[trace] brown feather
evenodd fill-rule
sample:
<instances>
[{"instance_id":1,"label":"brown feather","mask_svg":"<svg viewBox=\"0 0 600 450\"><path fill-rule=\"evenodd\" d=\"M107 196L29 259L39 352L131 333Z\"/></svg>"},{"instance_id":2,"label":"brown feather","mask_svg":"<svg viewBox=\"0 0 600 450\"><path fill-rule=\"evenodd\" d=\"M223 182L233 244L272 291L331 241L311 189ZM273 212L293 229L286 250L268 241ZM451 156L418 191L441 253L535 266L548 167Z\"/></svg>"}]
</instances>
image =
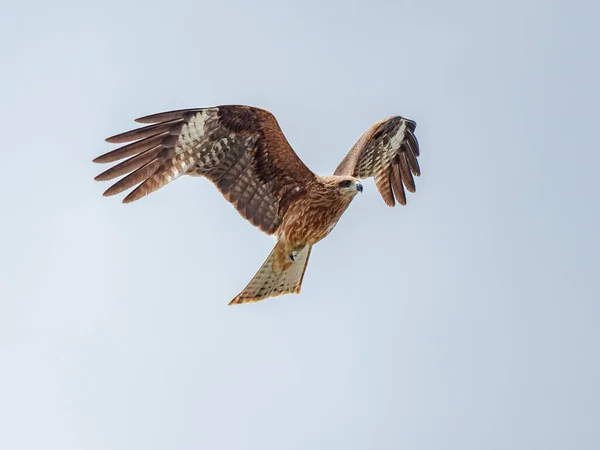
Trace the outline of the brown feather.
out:
<instances>
[{"instance_id":1,"label":"brown feather","mask_svg":"<svg viewBox=\"0 0 600 450\"><path fill-rule=\"evenodd\" d=\"M246 207L248 203L254 196L257 192L258 188L258 184L254 183L250 179L246 177L246 174L242 174L239 184L236 189L231 192L230 196L230 200L236 208L247 220L252 221L253 217L253 211L249 211ZM243 188L239 187L239 186L243 186Z\"/></svg>"},{"instance_id":2,"label":"brown feather","mask_svg":"<svg viewBox=\"0 0 600 450\"><path fill-rule=\"evenodd\" d=\"M404 189L399 171L399 167L394 164L390 168L390 181L396 198L401 205L406 205L406 195Z\"/></svg>"},{"instance_id":3,"label":"brown feather","mask_svg":"<svg viewBox=\"0 0 600 450\"><path fill-rule=\"evenodd\" d=\"M166 131L173 132L175 128L174 125L183 124L183 119L178 119L157 124L151 125L115 135L106 139L107 142L112 143L124 143L157 135Z\"/></svg>"},{"instance_id":4,"label":"brown feather","mask_svg":"<svg viewBox=\"0 0 600 450\"><path fill-rule=\"evenodd\" d=\"M144 181L123 199L123 203L130 203L134 201L138 200L151 193L159 189L165 185L170 181L164 172L159 172L161 173L156 173Z\"/></svg>"},{"instance_id":5,"label":"brown feather","mask_svg":"<svg viewBox=\"0 0 600 450\"><path fill-rule=\"evenodd\" d=\"M385 121L384 119L372 125L359 139L354 145L349 152L338 166L334 172L334 175L349 175L356 176L355 173L356 166L361 156L361 154L374 135Z\"/></svg>"},{"instance_id":6,"label":"brown feather","mask_svg":"<svg viewBox=\"0 0 600 450\"><path fill-rule=\"evenodd\" d=\"M252 223L262 229L265 230L271 229L275 223L278 223L278 211L266 201L268 196L264 194L270 190L270 185L259 186L257 194L249 201L246 207L246 213L248 216L252 216Z\"/></svg>"},{"instance_id":7,"label":"brown feather","mask_svg":"<svg viewBox=\"0 0 600 450\"><path fill-rule=\"evenodd\" d=\"M133 172L113 185L103 193L104 196L112 196L130 188L152 176L161 167L161 160L156 159Z\"/></svg>"},{"instance_id":8,"label":"brown feather","mask_svg":"<svg viewBox=\"0 0 600 450\"><path fill-rule=\"evenodd\" d=\"M413 177L409 167L404 153L397 155L399 162L400 171L402 178L403 183L410 192L414 193L416 189Z\"/></svg>"},{"instance_id":9,"label":"brown feather","mask_svg":"<svg viewBox=\"0 0 600 450\"><path fill-rule=\"evenodd\" d=\"M240 193L246 186L238 182L238 181L241 176L247 169L251 161L251 157L242 146L240 155L228 169L217 178L213 178L212 173L208 172L207 177L216 182L219 189L223 194L229 194L228 200L232 202L236 201Z\"/></svg>"},{"instance_id":10,"label":"brown feather","mask_svg":"<svg viewBox=\"0 0 600 450\"><path fill-rule=\"evenodd\" d=\"M418 141L415 135L414 134L414 127L412 131L410 128L407 131L407 138L414 153L417 157L420 156L420 150Z\"/></svg>"},{"instance_id":11,"label":"brown feather","mask_svg":"<svg viewBox=\"0 0 600 450\"><path fill-rule=\"evenodd\" d=\"M420 169L418 161L413 150L410 146L406 146L406 150L404 153L408 162L408 164L412 173L416 176L420 176Z\"/></svg>"},{"instance_id":12,"label":"brown feather","mask_svg":"<svg viewBox=\"0 0 600 450\"><path fill-rule=\"evenodd\" d=\"M389 176L386 174L379 174L375 179L376 186L378 190L382 196L385 202L389 206L394 207L395 205L394 195L393 194Z\"/></svg>"},{"instance_id":13,"label":"brown feather","mask_svg":"<svg viewBox=\"0 0 600 450\"><path fill-rule=\"evenodd\" d=\"M163 147L159 145L140 154L134 156L116 165L95 177L95 181L105 181L110 180L133 171L146 164L156 158Z\"/></svg>"},{"instance_id":14,"label":"brown feather","mask_svg":"<svg viewBox=\"0 0 600 450\"><path fill-rule=\"evenodd\" d=\"M175 120L184 118L188 114L200 111L201 109L197 108L195 109L184 109L176 110L154 114L142 117L135 119L135 122L142 123L148 123L150 124Z\"/></svg>"},{"instance_id":15,"label":"brown feather","mask_svg":"<svg viewBox=\"0 0 600 450\"><path fill-rule=\"evenodd\" d=\"M410 130L413 134L416 128L416 122L412 120L407 118L403 118L403 119L406 123L409 130Z\"/></svg>"},{"instance_id":16,"label":"brown feather","mask_svg":"<svg viewBox=\"0 0 600 450\"><path fill-rule=\"evenodd\" d=\"M163 133L140 140L124 146L110 152L104 154L94 159L93 162L98 163L108 163L129 157L153 148L160 143L169 135L168 131Z\"/></svg>"}]
</instances>

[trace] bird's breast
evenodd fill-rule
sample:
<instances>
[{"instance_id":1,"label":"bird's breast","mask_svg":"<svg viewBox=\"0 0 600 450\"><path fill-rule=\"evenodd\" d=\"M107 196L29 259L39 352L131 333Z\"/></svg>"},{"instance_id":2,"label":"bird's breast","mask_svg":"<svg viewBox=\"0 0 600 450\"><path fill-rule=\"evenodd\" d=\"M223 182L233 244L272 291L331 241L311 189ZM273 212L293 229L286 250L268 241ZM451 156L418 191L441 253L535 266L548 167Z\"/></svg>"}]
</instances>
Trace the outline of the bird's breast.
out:
<instances>
[{"instance_id":1,"label":"bird's breast","mask_svg":"<svg viewBox=\"0 0 600 450\"><path fill-rule=\"evenodd\" d=\"M331 232L350 203L350 200L342 199L333 199L329 201L314 202L309 199L303 199L291 205L283 219L279 232L280 237L290 243L297 244L307 244L312 245L326 237Z\"/></svg>"}]
</instances>

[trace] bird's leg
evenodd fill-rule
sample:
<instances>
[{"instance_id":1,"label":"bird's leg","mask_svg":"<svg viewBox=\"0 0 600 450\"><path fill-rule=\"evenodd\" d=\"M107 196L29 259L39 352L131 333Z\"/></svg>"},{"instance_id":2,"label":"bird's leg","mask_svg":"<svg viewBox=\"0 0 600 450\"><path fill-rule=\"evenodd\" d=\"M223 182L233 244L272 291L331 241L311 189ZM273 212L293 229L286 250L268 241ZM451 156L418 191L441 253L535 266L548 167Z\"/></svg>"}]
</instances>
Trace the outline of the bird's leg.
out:
<instances>
[{"instance_id":1,"label":"bird's leg","mask_svg":"<svg viewBox=\"0 0 600 450\"><path fill-rule=\"evenodd\" d=\"M294 247L290 253L289 254L289 260L293 262L295 262L297 257L300 252L305 246L306 245L299 245L295 247Z\"/></svg>"}]
</instances>

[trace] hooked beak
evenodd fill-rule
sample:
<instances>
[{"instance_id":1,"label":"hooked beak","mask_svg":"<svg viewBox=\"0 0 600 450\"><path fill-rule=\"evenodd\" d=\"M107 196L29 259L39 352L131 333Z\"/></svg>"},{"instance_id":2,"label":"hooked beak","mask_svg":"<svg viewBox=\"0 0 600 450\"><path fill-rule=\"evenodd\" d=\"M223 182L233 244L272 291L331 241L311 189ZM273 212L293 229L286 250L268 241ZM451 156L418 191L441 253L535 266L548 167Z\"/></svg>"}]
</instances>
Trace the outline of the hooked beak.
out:
<instances>
[{"instance_id":1,"label":"hooked beak","mask_svg":"<svg viewBox=\"0 0 600 450\"><path fill-rule=\"evenodd\" d=\"M356 183L356 188L358 192L362 193L363 191L363 187L361 183L359 182Z\"/></svg>"}]
</instances>

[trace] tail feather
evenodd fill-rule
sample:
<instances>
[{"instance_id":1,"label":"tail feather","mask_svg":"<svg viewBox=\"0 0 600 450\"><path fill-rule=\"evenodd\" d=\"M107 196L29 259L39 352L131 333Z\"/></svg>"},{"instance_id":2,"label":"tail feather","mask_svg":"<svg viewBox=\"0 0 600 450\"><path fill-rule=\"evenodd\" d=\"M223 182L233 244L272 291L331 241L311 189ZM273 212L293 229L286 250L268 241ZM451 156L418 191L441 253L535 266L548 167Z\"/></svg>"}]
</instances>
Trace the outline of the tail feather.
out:
<instances>
[{"instance_id":1,"label":"tail feather","mask_svg":"<svg viewBox=\"0 0 600 450\"><path fill-rule=\"evenodd\" d=\"M284 245L278 242L269 255L261 267L242 292L235 297L228 305L259 301L269 297L273 297L289 293L299 293L311 250L311 246L307 245L295 254L294 261L290 261Z\"/></svg>"}]
</instances>

